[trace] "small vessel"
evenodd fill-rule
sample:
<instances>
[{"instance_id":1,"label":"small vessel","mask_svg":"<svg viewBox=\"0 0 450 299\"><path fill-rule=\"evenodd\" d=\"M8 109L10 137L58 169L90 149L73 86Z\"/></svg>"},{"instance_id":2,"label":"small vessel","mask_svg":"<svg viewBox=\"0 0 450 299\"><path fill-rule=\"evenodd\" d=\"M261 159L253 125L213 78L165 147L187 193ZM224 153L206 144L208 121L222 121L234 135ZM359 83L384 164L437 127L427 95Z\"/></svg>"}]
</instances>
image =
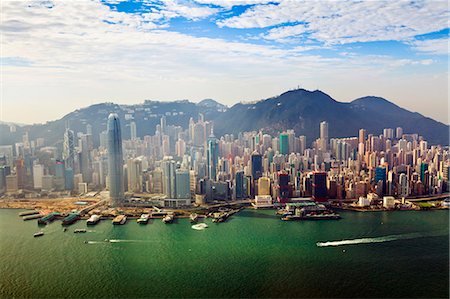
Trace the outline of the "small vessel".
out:
<instances>
[{"instance_id":1,"label":"small vessel","mask_svg":"<svg viewBox=\"0 0 450 299\"><path fill-rule=\"evenodd\" d=\"M60 214L56 212L53 212L39 219L38 220L38 224L41 225L45 225L49 223L55 219L56 219L56 217L60 215Z\"/></svg>"},{"instance_id":2,"label":"small vessel","mask_svg":"<svg viewBox=\"0 0 450 299\"><path fill-rule=\"evenodd\" d=\"M61 224L64 225L68 225L72 224L77 221L80 217L78 213L71 213L66 217L64 218Z\"/></svg>"},{"instance_id":3,"label":"small vessel","mask_svg":"<svg viewBox=\"0 0 450 299\"><path fill-rule=\"evenodd\" d=\"M37 214L41 213L40 212L36 210L29 210L27 211L26 211L19 213L19 216L27 216Z\"/></svg>"},{"instance_id":4,"label":"small vessel","mask_svg":"<svg viewBox=\"0 0 450 299\"><path fill-rule=\"evenodd\" d=\"M198 224L192 225L191 228L197 230L203 230L209 226L205 223L200 223Z\"/></svg>"},{"instance_id":5,"label":"small vessel","mask_svg":"<svg viewBox=\"0 0 450 299\"><path fill-rule=\"evenodd\" d=\"M192 213L191 215L190 213L189 219L190 217L190 222L193 223L194 223L198 221L198 214L194 213Z\"/></svg>"},{"instance_id":6,"label":"small vessel","mask_svg":"<svg viewBox=\"0 0 450 299\"><path fill-rule=\"evenodd\" d=\"M149 220L150 215L148 214L142 214L138 220L137 218L137 223L142 224L146 224L150 221Z\"/></svg>"},{"instance_id":7,"label":"small vessel","mask_svg":"<svg viewBox=\"0 0 450 299\"><path fill-rule=\"evenodd\" d=\"M36 237L39 237L44 235L44 232L41 231L36 233L32 236Z\"/></svg>"},{"instance_id":8,"label":"small vessel","mask_svg":"<svg viewBox=\"0 0 450 299\"><path fill-rule=\"evenodd\" d=\"M162 221L167 224L170 223L172 223L174 218L173 214L168 214L164 217L163 217Z\"/></svg>"},{"instance_id":9,"label":"small vessel","mask_svg":"<svg viewBox=\"0 0 450 299\"><path fill-rule=\"evenodd\" d=\"M85 229L76 229L75 228L74 233L85 233L88 231Z\"/></svg>"},{"instance_id":10,"label":"small vessel","mask_svg":"<svg viewBox=\"0 0 450 299\"><path fill-rule=\"evenodd\" d=\"M66 232L67 230L67 228L65 226L63 229L63 232Z\"/></svg>"},{"instance_id":11,"label":"small vessel","mask_svg":"<svg viewBox=\"0 0 450 299\"><path fill-rule=\"evenodd\" d=\"M91 215L89 219L87 220L86 224L89 225L93 225L97 224L100 220L100 217L101 216L93 214L95 215Z\"/></svg>"},{"instance_id":12,"label":"small vessel","mask_svg":"<svg viewBox=\"0 0 450 299\"><path fill-rule=\"evenodd\" d=\"M127 219L128 218L124 215L119 215L115 217L112 221L113 224L116 225L122 225L126 223Z\"/></svg>"}]
</instances>

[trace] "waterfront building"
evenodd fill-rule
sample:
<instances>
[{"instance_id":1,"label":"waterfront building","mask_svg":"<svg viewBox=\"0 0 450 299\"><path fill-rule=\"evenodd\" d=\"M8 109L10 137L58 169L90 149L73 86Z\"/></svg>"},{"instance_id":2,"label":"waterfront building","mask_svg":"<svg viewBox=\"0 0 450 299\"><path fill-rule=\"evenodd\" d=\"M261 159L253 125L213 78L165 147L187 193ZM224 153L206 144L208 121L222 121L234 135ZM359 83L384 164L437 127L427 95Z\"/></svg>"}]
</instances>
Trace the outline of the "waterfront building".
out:
<instances>
[{"instance_id":1,"label":"waterfront building","mask_svg":"<svg viewBox=\"0 0 450 299\"><path fill-rule=\"evenodd\" d=\"M266 195L270 195L270 185L271 187L270 179L267 177L262 177L258 179L258 195L262 196Z\"/></svg>"},{"instance_id":2,"label":"waterfront building","mask_svg":"<svg viewBox=\"0 0 450 299\"><path fill-rule=\"evenodd\" d=\"M6 192L17 192L19 188L18 187L18 180L17 175L13 174L9 174L11 175L6 175L6 180L5 178L6 184Z\"/></svg>"},{"instance_id":3,"label":"waterfront building","mask_svg":"<svg viewBox=\"0 0 450 299\"><path fill-rule=\"evenodd\" d=\"M118 115L114 113L109 115L107 123L108 141L108 167L109 189L110 198L112 206L121 206L124 196L123 165L122 142L120 123Z\"/></svg>"},{"instance_id":4,"label":"waterfront building","mask_svg":"<svg viewBox=\"0 0 450 299\"><path fill-rule=\"evenodd\" d=\"M44 166L40 164L36 164L34 165L33 166L33 185L34 189L42 189L42 179L44 175Z\"/></svg>"},{"instance_id":5,"label":"waterfront building","mask_svg":"<svg viewBox=\"0 0 450 299\"><path fill-rule=\"evenodd\" d=\"M175 161L171 159L173 157L165 157L161 164L163 175L163 193L167 196L165 197L175 199L176 197L176 179L175 175L176 165Z\"/></svg>"},{"instance_id":6,"label":"waterfront building","mask_svg":"<svg viewBox=\"0 0 450 299\"><path fill-rule=\"evenodd\" d=\"M176 198L179 199L190 199L191 197L190 184L190 175L188 170L182 169L177 169L176 172Z\"/></svg>"},{"instance_id":7,"label":"waterfront building","mask_svg":"<svg viewBox=\"0 0 450 299\"><path fill-rule=\"evenodd\" d=\"M327 200L327 195L328 197L327 190L327 174L324 172L313 172L312 177L312 196L315 201L317 201L322 202Z\"/></svg>"}]
</instances>

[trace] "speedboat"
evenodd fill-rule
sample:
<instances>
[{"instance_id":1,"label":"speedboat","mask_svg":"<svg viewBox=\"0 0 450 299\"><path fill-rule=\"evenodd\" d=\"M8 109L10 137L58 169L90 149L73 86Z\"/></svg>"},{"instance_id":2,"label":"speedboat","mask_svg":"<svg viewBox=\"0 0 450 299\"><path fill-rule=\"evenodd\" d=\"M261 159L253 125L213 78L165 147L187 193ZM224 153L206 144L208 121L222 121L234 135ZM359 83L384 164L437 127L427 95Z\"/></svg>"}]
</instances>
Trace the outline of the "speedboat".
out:
<instances>
[{"instance_id":1,"label":"speedboat","mask_svg":"<svg viewBox=\"0 0 450 299\"><path fill-rule=\"evenodd\" d=\"M41 231L36 233L32 236L36 237L39 237L44 235L44 232Z\"/></svg>"},{"instance_id":2,"label":"speedboat","mask_svg":"<svg viewBox=\"0 0 450 299\"><path fill-rule=\"evenodd\" d=\"M209 226L205 223L200 223L198 224L192 225L191 228L197 230L203 230Z\"/></svg>"}]
</instances>

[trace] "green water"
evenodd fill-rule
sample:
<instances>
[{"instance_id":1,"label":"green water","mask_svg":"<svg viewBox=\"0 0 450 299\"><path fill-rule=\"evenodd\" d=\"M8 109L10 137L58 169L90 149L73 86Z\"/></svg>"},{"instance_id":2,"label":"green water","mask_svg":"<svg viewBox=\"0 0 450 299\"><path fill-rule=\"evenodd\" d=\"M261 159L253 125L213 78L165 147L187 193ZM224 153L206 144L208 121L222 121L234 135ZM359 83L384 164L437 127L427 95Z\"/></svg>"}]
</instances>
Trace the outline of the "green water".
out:
<instances>
[{"instance_id":1,"label":"green water","mask_svg":"<svg viewBox=\"0 0 450 299\"><path fill-rule=\"evenodd\" d=\"M113 226L110 220L101 222L84 234L73 234L74 228L87 228L84 220L71 226L67 232L63 232L59 220L43 228L45 236L33 239L33 234L39 230L35 220L24 222L18 216L19 210L0 210L0 297L212 297L449 297L449 211L370 213L345 212L341 221L299 222L282 222L274 215L274 211L243 210L225 223L217 224L206 221L210 228L202 231L192 230L187 218L168 225L154 219L147 225L138 225L133 219L123 226ZM316 242L363 239L352 245L317 247ZM114 243L104 242L104 239L120 240ZM83 241L93 241L89 245Z\"/></svg>"}]
</instances>

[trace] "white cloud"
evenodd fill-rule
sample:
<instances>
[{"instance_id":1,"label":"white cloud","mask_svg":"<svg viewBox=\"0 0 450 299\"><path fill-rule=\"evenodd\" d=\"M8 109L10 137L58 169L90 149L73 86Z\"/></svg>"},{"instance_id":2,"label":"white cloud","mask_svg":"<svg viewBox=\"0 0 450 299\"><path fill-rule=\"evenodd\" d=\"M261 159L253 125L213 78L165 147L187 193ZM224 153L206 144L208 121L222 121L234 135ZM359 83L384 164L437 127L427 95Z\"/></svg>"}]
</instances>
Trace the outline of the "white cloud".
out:
<instances>
[{"instance_id":1,"label":"white cloud","mask_svg":"<svg viewBox=\"0 0 450 299\"><path fill-rule=\"evenodd\" d=\"M212 11L189 11L175 7L176 2L166 1L160 9L140 15L115 11L96 1L56 1L42 5L27 6L31 2L2 1L2 55L10 63L3 66L3 80L4 116L9 116L9 120L26 122L39 121L60 117L66 112L90 104L92 99L122 102L135 102L147 98L164 100L186 98L196 100L213 97L228 104L241 100L254 100L273 95L298 85L313 89L320 88L332 93L333 78L346 78L353 83L362 78L372 78L366 82L376 82L375 75L381 75L389 79L390 71L405 67L420 67L428 62L411 60L401 61L388 57L344 56L337 58L327 58L304 52L313 49L315 45L303 45L286 49L280 47L240 42L232 42L217 38L201 38L166 30L164 21L181 14L193 19L206 17ZM35 109L22 109L32 106L35 100L41 104Z\"/></svg>"},{"instance_id":2,"label":"white cloud","mask_svg":"<svg viewBox=\"0 0 450 299\"><path fill-rule=\"evenodd\" d=\"M413 49L417 51L422 52L427 54L446 55L450 54L450 39L446 38L442 38L438 39L418 40L412 42L411 44Z\"/></svg>"},{"instance_id":3,"label":"white cloud","mask_svg":"<svg viewBox=\"0 0 450 299\"><path fill-rule=\"evenodd\" d=\"M448 28L448 20L450 16L449 7L447 1L436 0L432 1L347 1L295 1L285 0L278 4L257 5L250 8L240 15L216 22L220 27L243 28L264 28L273 26L282 25L282 27L271 29L265 37L269 39L282 39L307 33L309 38L329 44L343 44L347 43L389 40L405 41L415 36L437 31ZM289 25L300 21L307 25Z\"/></svg>"}]
</instances>

